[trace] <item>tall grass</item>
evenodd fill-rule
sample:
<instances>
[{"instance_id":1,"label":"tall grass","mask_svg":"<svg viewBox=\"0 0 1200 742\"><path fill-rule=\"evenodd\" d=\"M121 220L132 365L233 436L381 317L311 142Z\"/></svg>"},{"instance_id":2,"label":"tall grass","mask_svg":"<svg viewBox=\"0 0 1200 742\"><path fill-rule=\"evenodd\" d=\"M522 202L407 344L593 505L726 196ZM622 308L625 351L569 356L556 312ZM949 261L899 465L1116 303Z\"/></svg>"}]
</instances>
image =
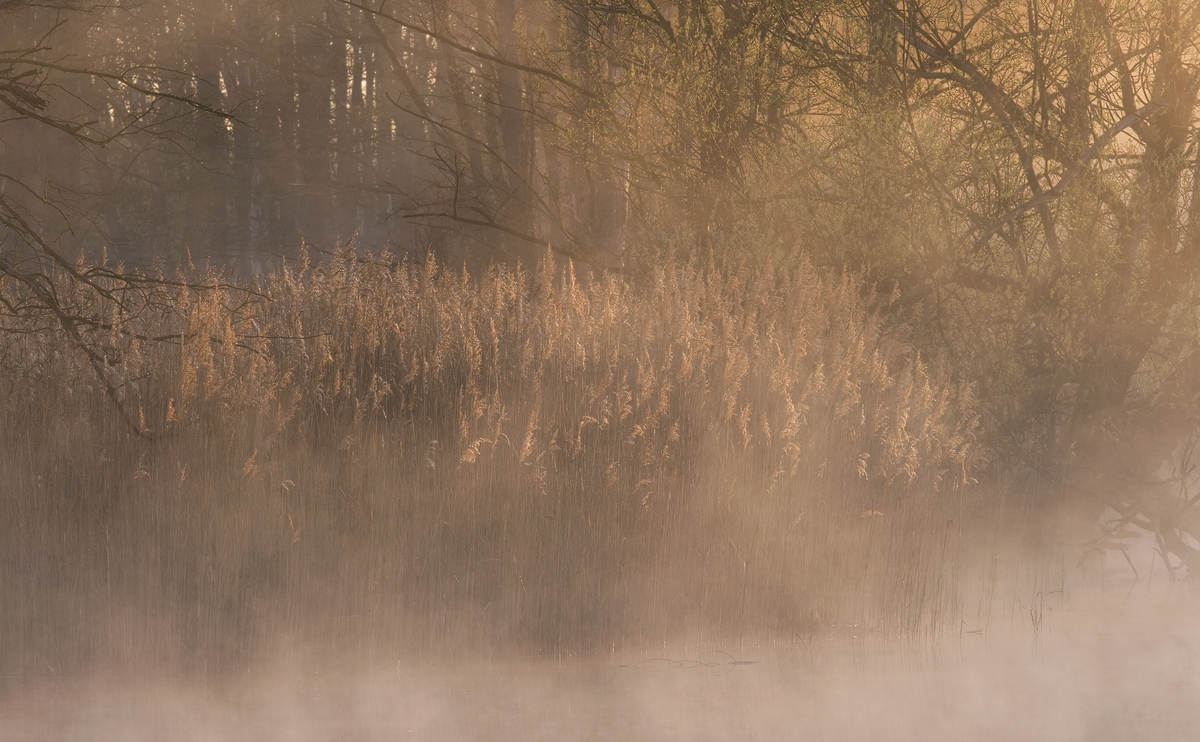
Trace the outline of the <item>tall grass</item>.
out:
<instances>
[{"instance_id":1,"label":"tall grass","mask_svg":"<svg viewBox=\"0 0 1200 742\"><path fill-rule=\"evenodd\" d=\"M121 401L123 420L85 356L48 319L7 317L0 338L3 426L0 430L0 660L8 676L61 668L136 665L229 666L296 646L380 657L399 651L583 651L689 638L720 643L746 636L784 639L847 627L892 636L933 630L957 611L955 556L960 493L978 456L971 394L919 360L896 332L885 332L859 280L812 271L711 264L668 265L639 281L576 277L570 266L527 272L497 266L476 277L441 266L344 255L280 270L254 292L221 287L209 276L192 280L208 288L155 286L128 293L123 309L92 301L93 289L57 278L80 312L93 311L82 336L105 357L104 376Z\"/></svg>"}]
</instances>

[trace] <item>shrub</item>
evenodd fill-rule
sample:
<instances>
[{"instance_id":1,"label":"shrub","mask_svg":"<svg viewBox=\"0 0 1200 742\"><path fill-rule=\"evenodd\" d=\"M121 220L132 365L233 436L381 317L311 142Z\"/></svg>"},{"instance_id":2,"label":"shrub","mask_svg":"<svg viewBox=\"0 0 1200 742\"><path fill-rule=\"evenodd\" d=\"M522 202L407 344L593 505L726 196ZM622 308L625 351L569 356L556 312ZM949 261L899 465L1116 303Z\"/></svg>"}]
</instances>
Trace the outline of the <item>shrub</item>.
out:
<instances>
[{"instance_id":1,"label":"shrub","mask_svg":"<svg viewBox=\"0 0 1200 742\"><path fill-rule=\"evenodd\" d=\"M955 526L962 486L978 458L971 394L917 358L896 331L884 331L857 277L715 263L662 266L640 281L576 274L547 260L535 274L497 266L476 277L438 265L346 254L277 271L256 291L221 287L211 276L131 293L107 322L86 323L86 338L107 360L102 370L128 420L118 415L91 363L51 322L8 316L0 341L4 369L0 543L6 598L0 611L0 661L19 668L137 663L225 666L293 646L365 652L506 648L567 652L685 638L718 644L744 635L783 640L837 626L904 636L934 629L956 611Z\"/></svg>"}]
</instances>

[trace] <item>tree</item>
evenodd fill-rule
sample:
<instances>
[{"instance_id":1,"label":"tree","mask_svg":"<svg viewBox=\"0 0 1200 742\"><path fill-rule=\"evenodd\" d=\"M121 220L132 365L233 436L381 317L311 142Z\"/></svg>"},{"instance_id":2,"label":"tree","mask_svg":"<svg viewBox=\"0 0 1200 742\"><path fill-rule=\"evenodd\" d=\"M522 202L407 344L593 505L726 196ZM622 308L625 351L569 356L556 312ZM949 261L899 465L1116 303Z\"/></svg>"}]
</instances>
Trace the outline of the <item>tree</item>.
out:
<instances>
[{"instance_id":1,"label":"tree","mask_svg":"<svg viewBox=\"0 0 1200 742\"><path fill-rule=\"evenodd\" d=\"M1133 521L1156 532L1166 551L1199 567L1198 554L1180 539L1180 521L1193 495L1163 497L1162 462L1179 452L1197 426L1195 300L1200 254L1196 109L1200 78L1200 7L1177 0L1132 4L1089 0L1044 3L1002 0L981 5L889 1L869 6L874 49L885 18L899 46L893 70L903 87L898 128L870 130L871 143L885 142L891 157L876 163L878 173L910 213L891 215L909 234L863 260L904 288L906 302L927 328L924 344L949 354L958 368L979 381L997 443L1012 465L1034 475L1027 485L1096 505L1084 510L1094 516L1104 504L1118 512L1117 525ZM860 89L850 73L863 57L862 47L846 43L845 21L830 16L807 36L808 44L827 53L844 84ZM874 71L883 58L871 52Z\"/></svg>"},{"instance_id":2,"label":"tree","mask_svg":"<svg viewBox=\"0 0 1200 742\"><path fill-rule=\"evenodd\" d=\"M140 433L142 428L122 406L123 393L109 371L112 353L110 338L128 335L129 315L146 306L157 290L177 284L163 278L109 267L104 261L91 265L70 260L59 247L61 234L70 232L78 220L93 216L81 209L79 189L56 178L57 153L66 152L66 161L109 147L122 139L142 134L170 142L170 125L181 117L197 113L228 119L231 115L180 90L179 76L155 66L131 64L111 67L93 63L78 54L56 50L59 44L79 43L69 22L101 15L101 7L65 0L10 0L0 6L4 32L0 39L0 105L5 111L0 169L0 331L36 332L59 328L95 371L108 394ZM29 152L36 153L34 163L17 161Z\"/></svg>"},{"instance_id":3,"label":"tree","mask_svg":"<svg viewBox=\"0 0 1200 742\"><path fill-rule=\"evenodd\" d=\"M346 9L345 24L386 49L402 94L393 100L401 110L428 125L427 134L415 147L440 173L432 188L418 186L404 191L403 217L506 246L506 252L533 260L546 247L599 267L615 268L629 260L626 245L654 242L673 230L702 235L732 233L758 172L774 166L772 149L794 133L801 113L803 56L783 31L811 10L782 3L687 3L663 6L652 2L525 2L407 4L338 0Z\"/></svg>"}]
</instances>

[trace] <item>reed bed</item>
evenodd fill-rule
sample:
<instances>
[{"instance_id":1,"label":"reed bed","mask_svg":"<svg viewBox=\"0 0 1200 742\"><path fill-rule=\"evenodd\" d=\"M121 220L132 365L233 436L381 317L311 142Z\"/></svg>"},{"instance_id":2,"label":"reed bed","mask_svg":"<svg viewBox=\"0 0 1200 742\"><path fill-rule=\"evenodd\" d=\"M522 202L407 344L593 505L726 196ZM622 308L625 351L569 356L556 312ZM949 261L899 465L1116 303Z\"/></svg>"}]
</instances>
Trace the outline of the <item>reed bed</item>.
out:
<instances>
[{"instance_id":1,"label":"reed bed","mask_svg":"<svg viewBox=\"0 0 1200 742\"><path fill-rule=\"evenodd\" d=\"M807 267L788 269L697 262L661 267L639 280L578 275L548 259L534 272L496 266L475 276L437 264L343 253L318 263L306 260L271 274L252 290L223 284L211 273L164 283L98 277L92 286L53 272L61 299L79 318L74 339L44 312L7 313L0 336L0 509L0 659L6 675L144 665L227 668L288 651L329 651L387 662L402 652L573 653L687 640L721 647L744 637L789 641L823 632L921 637L958 615L958 523L963 489L980 457L971 392L924 363L871 306L884 306L854 276L827 276ZM30 299L11 284L3 289L10 308Z\"/></svg>"}]
</instances>

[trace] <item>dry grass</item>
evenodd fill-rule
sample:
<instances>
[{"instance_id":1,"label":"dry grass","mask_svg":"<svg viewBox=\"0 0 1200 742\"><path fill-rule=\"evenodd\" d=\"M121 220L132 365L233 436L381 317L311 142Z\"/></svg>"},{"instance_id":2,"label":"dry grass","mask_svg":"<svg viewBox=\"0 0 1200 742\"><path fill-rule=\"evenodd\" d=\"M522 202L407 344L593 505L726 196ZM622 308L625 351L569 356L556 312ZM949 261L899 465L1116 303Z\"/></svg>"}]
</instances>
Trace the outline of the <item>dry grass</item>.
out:
<instances>
[{"instance_id":1,"label":"dry grass","mask_svg":"<svg viewBox=\"0 0 1200 742\"><path fill-rule=\"evenodd\" d=\"M748 635L784 639L844 627L887 635L917 635L956 615L956 520L961 490L977 457L971 396L928 368L868 310L860 281L796 271L703 264L664 267L633 287L610 277L579 281L568 267L530 274L498 267L474 278L430 262L419 265L345 255L271 275L259 295L231 289L147 288L127 292L125 310L101 314L89 287L78 288L68 304L93 318L83 335L107 360L106 373L128 416L149 435L136 436L107 399L91 365L44 317L8 318L0 343L3 364L0 517L0 661L9 677L31 672L145 664L224 667L297 646L384 658L397 651L575 651L689 638L717 643Z\"/></svg>"}]
</instances>

